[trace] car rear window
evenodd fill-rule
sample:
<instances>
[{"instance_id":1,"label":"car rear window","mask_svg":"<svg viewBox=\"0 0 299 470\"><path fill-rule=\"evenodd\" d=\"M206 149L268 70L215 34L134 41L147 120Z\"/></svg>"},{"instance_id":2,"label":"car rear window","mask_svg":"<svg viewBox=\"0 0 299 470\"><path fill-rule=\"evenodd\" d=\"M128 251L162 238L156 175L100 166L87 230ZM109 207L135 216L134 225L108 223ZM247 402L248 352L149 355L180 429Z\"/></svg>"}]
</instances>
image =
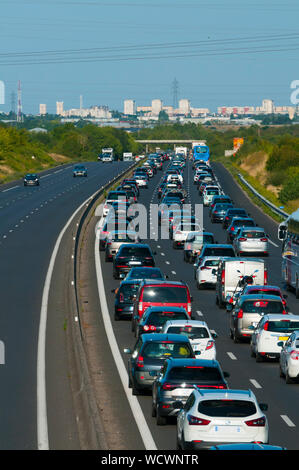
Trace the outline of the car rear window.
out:
<instances>
[{"instance_id":1,"label":"car rear window","mask_svg":"<svg viewBox=\"0 0 299 470\"><path fill-rule=\"evenodd\" d=\"M235 214L239 215L240 214L246 214L246 211L242 209L229 209L228 214L229 216L233 216Z\"/></svg>"},{"instance_id":2,"label":"car rear window","mask_svg":"<svg viewBox=\"0 0 299 470\"><path fill-rule=\"evenodd\" d=\"M230 257L235 257L235 253L233 249L234 248L226 247L207 247L204 251L204 255L207 256L218 256L223 257L221 256Z\"/></svg>"},{"instance_id":3,"label":"car rear window","mask_svg":"<svg viewBox=\"0 0 299 470\"><path fill-rule=\"evenodd\" d=\"M248 295L254 295L261 294L272 295L281 297L280 292L276 290L264 289L252 289L254 290L250 290L245 294Z\"/></svg>"},{"instance_id":4,"label":"car rear window","mask_svg":"<svg viewBox=\"0 0 299 470\"><path fill-rule=\"evenodd\" d=\"M219 191L217 190L207 190L207 194L210 195L215 195L219 194Z\"/></svg>"},{"instance_id":5,"label":"car rear window","mask_svg":"<svg viewBox=\"0 0 299 470\"><path fill-rule=\"evenodd\" d=\"M198 367L194 366L190 367L187 366L183 367L174 367L170 369L167 375L167 380L184 381L190 381L195 380L193 381L214 382L218 382L223 380L220 372L218 368L214 367L206 367L200 366Z\"/></svg>"},{"instance_id":6,"label":"car rear window","mask_svg":"<svg viewBox=\"0 0 299 470\"><path fill-rule=\"evenodd\" d=\"M165 302L172 303L187 303L188 301L187 292L187 288L183 286L182 287L178 286L145 286L144 288L142 300L144 302L161 303Z\"/></svg>"},{"instance_id":7,"label":"car rear window","mask_svg":"<svg viewBox=\"0 0 299 470\"><path fill-rule=\"evenodd\" d=\"M214 260L206 260L204 264L204 266L211 266L215 267L214 266L218 267L220 260L216 260L218 259Z\"/></svg>"},{"instance_id":8,"label":"car rear window","mask_svg":"<svg viewBox=\"0 0 299 470\"><path fill-rule=\"evenodd\" d=\"M132 268L130 271L130 278L133 279L133 278L140 279L163 279L163 275L159 269L146 269Z\"/></svg>"},{"instance_id":9,"label":"car rear window","mask_svg":"<svg viewBox=\"0 0 299 470\"><path fill-rule=\"evenodd\" d=\"M215 206L214 210L216 211L217 210L226 210L231 207L233 206L231 204L227 204L223 203L225 204L216 203Z\"/></svg>"},{"instance_id":10,"label":"car rear window","mask_svg":"<svg viewBox=\"0 0 299 470\"><path fill-rule=\"evenodd\" d=\"M193 357L193 353L191 347L186 343L166 341L160 342L156 341L145 343L144 347L140 353L144 358L152 358L161 359L169 357L180 358L189 358Z\"/></svg>"},{"instance_id":11,"label":"car rear window","mask_svg":"<svg viewBox=\"0 0 299 470\"><path fill-rule=\"evenodd\" d=\"M209 338L209 334L207 328L203 327L187 325L185 326L181 326L175 325L177 326L170 326L167 331L167 333L172 334L182 334L186 336L191 340L198 339L202 339Z\"/></svg>"},{"instance_id":12,"label":"car rear window","mask_svg":"<svg viewBox=\"0 0 299 470\"><path fill-rule=\"evenodd\" d=\"M133 256L148 257L152 257L151 253L149 249L145 247L137 247L139 246L129 247L124 246L120 248L119 254L122 256Z\"/></svg>"},{"instance_id":13,"label":"car rear window","mask_svg":"<svg viewBox=\"0 0 299 470\"><path fill-rule=\"evenodd\" d=\"M120 287L118 293L120 302L121 301L132 301L134 296L136 296L137 292L139 288L139 284L125 284L121 286Z\"/></svg>"},{"instance_id":14,"label":"car rear window","mask_svg":"<svg viewBox=\"0 0 299 470\"><path fill-rule=\"evenodd\" d=\"M115 192L109 192L108 197L107 199L110 200L115 200L119 198L125 198L126 194L124 191L119 192L113 191Z\"/></svg>"},{"instance_id":15,"label":"car rear window","mask_svg":"<svg viewBox=\"0 0 299 470\"><path fill-rule=\"evenodd\" d=\"M147 319L147 324L151 324L157 326L163 326L167 321L174 320L183 320L188 319L188 314L185 312L170 312L157 311L150 313Z\"/></svg>"},{"instance_id":16,"label":"car rear window","mask_svg":"<svg viewBox=\"0 0 299 470\"><path fill-rule=\"evenodd\" d=\"M219 399L217 400L204 400L199 402L198 407L198 412L208 416L215 417L244 417L252 415L256 413L256 407L254 403L250 401L242 400Z\"/></svg>"},{"instance_id":17,"label":"car rear window","mask_svg":"<svg viewBox=\"0 0 299 470\"><path fill-rule=\"evenodd\" d=\"M243 231L242 234L242 236L246 237L248 239L256 239L263 238L265 237L265 233L260 231Z\"/></svg>"},{"instance_id":18,"label":"car rear window","mask_svg":"<svg viewBox=\"0 0 299 470\"><path fill-rule=\"evenodd\" d=\"M246 226L250 227L248 226L255 226L255 225L254 221L247 219L243 219L245 220L240 220L234 221L232 225L236 227ZM252 232L250 231L250 233L254 233Z\"/></svg>"},{"instance_id":19,"label":"car rear window","mask_svg":"<svg viewBox=\"0 0 299 470\"><path fill-rule=\"evenodd\" d=\"M270 300L248 300L243 303L241 307L244 312L249 313L282 313L284 309L282 302L278 301Z\"/></svg>"},{"instance_id":20,"label":"car rear window","mask_svg":"<svg viewBox=\"0 0 299 470\"><path fill-rule=\"evenodd\" d=\"M274 332L281 332L290 333L294 331L299 329L299 321L293 321L289 320L285 319L287 320L272 321L272 320L266 323L268 323L267 327L267 331Z\"/></svg>"}]
</instances>

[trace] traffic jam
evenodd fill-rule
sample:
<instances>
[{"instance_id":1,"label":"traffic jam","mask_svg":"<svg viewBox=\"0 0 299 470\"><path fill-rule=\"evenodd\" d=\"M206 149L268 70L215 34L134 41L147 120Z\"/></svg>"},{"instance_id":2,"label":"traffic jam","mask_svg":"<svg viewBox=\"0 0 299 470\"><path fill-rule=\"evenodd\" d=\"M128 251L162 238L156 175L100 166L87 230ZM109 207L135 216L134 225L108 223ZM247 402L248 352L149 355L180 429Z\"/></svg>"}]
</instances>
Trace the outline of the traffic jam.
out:
<instances>
[{"instance_id":1,"label":"traffic jam","mask_svg":"<svg viewBox=\"0 0 299 470\"><path fill-rule=\"evenodd\" d=\"M271 256L270 239L265 228L257 225L253 217L224 191L210 163L209 147L201 143L188 152L159 152L148 155L146 160L116 187L107 194L98 228L99 249L106 276L113 286L108 295L113 295L114 310L111 314L113 325L124 324L132 338L131 344L122 350L127 359L128 385L133 395L150 399L151 417L159 428L169 424L175 429L176 441L173 445L182 450L218 449L222 450L265 449L285 450L285 446L269 438L268 404L259 402L251 387L229 388L230 372L222 369L216 343L225 335L235 344L244 345L252 361L275 363L278 379L288 384L296 383L299 372L299 317L291 312L288 306L288 297L279 286L272 284L267 262ZM221 316L221 334L217 333L208 321L204 321L201 309L201 299L209 299L212 318ZM146 224L136 215L136 206L146 207ZM150 225L150 235L144 235L144 225Z\"/></svg>"}]
</instances>

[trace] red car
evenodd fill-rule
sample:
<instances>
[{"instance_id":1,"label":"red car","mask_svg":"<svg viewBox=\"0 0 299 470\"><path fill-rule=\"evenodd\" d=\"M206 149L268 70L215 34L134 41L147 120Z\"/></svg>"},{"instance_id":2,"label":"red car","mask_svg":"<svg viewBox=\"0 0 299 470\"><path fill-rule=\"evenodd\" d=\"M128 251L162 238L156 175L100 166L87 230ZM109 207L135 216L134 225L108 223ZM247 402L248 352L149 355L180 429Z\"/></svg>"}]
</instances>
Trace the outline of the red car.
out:
<instances>
[{"instance_id":1,"label":"red car","mask_svg":"<svg viewBox=\"0 0 299 470\"><path fill-rule=\"evenodd\" d=\"M247 285L242 293L242 295L249 295L258 295L257 294L272 295L280 296L284 306L286 309L286 301L287 295L282 293L281 289L277 286L265 285Z\"/></svg>"},{"instance_id":2,"label":"red car","mask_svg":"<svg viewBox=\"0 0 299 470\"><path fill-rule=\"evenodd\" d=\"M191 318L191 302L192 300L189 289L186 283L182 281L162 281L144 280L141 285L137 295L136 301L134 307L134 316L139 320L142 316L145 310L149 307L163 307L167 306L172 307L183 307Z\"/></svg>"}]
</instances>

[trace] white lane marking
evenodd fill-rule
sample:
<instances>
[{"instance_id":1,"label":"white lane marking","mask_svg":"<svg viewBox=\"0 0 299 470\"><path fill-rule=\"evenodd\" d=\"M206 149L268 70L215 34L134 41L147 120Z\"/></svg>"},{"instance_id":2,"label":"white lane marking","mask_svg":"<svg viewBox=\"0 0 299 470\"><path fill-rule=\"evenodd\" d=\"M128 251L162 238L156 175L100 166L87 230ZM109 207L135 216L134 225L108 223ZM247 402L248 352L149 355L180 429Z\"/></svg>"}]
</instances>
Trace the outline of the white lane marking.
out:
<instances>
[{"instance_id":1,"label":"white lane marking","mask_svg":"<svg viewBox=\"0 0 299 470\"><path fill-rule=\"evenodd\" d=\"M7 192L16 188L21 187L18 185L16 186L14 186L5 190L1 191L4 192L2 193Z\"/></svg>"},{"instance_id":2,"label":"white lane marking","mask_svg":"<svg viewBox=\"0 0 299 470\"><path fill-rule=\"evenodd\" d=\"M254 379L249 379L251 383L255 386L255 388L259 389L263 387Z\"/></svg>"},{"instance_id":3,"label":"white lane marking","mask_svg":"<svg viewBox=\"0 0 299 470\"><path fill-rule=\"evenodd\" d=\"M231 352L227 352L227 355L233 360L237 360L236 356Z\"/></svg>"},{"instance_id":4,"label":"white lane marking","mask_svg":"<svg viewBox=\"0 0 299 470\"><path fill-rule=\"evenodd\" d=\"M47 322L48 306L50 287L53 272L56 258L62 238L64 234L74 218L81 209L96 193L95 193L82 203L71 216L61 231L57 239L51 256L43 290L40 317L38 337L37 362L37 442L38 450L49 450L48 426L47 415L46 386L46 332Z\"/></svg>"},{"instance_id":5,"label":"white lane marking","mask_svg":"<svg viewBox=\"0 0 299 470\"><path fill-rule=\"evenodd\" d=\"M281 417L289 427L296 427L296 426L290 419L287 415L280 415Z\"/></svg>"},{"instance_id":6,"label":"white lane marking","mask_svg":"<svg viewBox=\"0 0 299 470\"><path fill-rule=\"evenodd\" d=\"M98 246L98 240L96 237L94 250L95 254L95 263L99 298L100 302L102 315L106 333L112 354L126 395L142 439L145 446L146 450L157 450L157 448L150 431L143 413L142 409L136 396L133 396L131 391L128 387L128 373L120 352L114 333L109 313L103 280L100 256Z\"/></svg>"},{"instance_id":7,"label":"white lane marking","mask_svg":"<svg viewBox=\"0 0 299 470\"><path fill-rule=\"evenodd\" d=\"M273 240L268 239L269 243L270 243L274 246L278 248L279 248L279 245L278 245L272 241Z\"/></svg>"},{"instance_id":8,"label":"white lane marking","mask_svg":"<svg viewBox=\"0 0 299 470\"><path fill-rule=\"evenodd\" d=\"M46 174L48 175L41 176L40 179L49 177L50 176L52 175L50 174Z\"/></svg>"},{"instance_id":9,"label":"white lane marking","mask_svg":"<svg viewBox=\"0 0 299 470\"><path fill-rule=\"evenodd\" d=\"M164 262L169 265L171 263L168 261Z\"/></svg>"},{"instance_id":10,"label":"white lane marking","mask_svg":"<svg viewBox=\"0 0 299 470\"><path fill-rule=\"evenodd\" d=\"M161 254L160 252L161 256L165 256L165 253L161 252Z\"/></svg>"},{"instance_id":11,"label":"white lane marking","mask_svg":"<svg viewBox=\"0 0 299 470\"><path fill-rule=\"evenodd\" d=\"M172 271L170 272L174 275L176 275L176 271Z\"/></svg>"},{"instance_id":12,"label":"white lane marking","mask_svg":"<svg viewBox=\"0 0 299 470\"><path fill-rule=\"evenodd\" d=\"M198 316L203 316L203 313L201 311L197 310L196 312Z\"/></svg>"}]
</instances>

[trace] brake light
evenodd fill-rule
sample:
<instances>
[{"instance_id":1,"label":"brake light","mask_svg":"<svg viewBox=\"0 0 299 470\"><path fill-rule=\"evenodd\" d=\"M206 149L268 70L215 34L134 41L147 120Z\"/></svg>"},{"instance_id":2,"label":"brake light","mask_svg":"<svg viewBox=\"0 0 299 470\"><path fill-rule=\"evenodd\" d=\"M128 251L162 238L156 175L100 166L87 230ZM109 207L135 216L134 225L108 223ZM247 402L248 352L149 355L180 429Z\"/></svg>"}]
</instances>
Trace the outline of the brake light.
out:
<instances>
[{"instance_id":1,"label":"brake light","mask_svg":"<svg viewBox=\"0 0 299 470\"><path fill-rule=\"evenodd\" d=\"M243 311L241 308L238 312L237 317L239 319L243 318Z\"/></svg>"},{"instance_id":2,"label":"brake light","mask_svg":"<svg viewBox=\"0 0 299 470\"><path fill-rule=\"evenodd\" d=\"M268 331L269 326L269 322L266 322L263 329L266 331Z\"/></svg>"},{"instance_id":3,"label":"brake light","mask_svg":"<svg viewBox=\"0 0 299 470\"><path fill-rule=\"evenodd\" d=\"M119 302L123 303L124 301L124 297L123 293L120 293L119 298Z\"/></svg>"},{"instance_id":4,"label":"brake light","mask_svg":"<svg viewBox=\"0 0 299 470\"><path fill-rule=\"evenodd\" d=\"M238 239L240 240L238 241L244 242L242 241L246 241L248 240L244 237L242 237Z\"/></svg>"},{"instance_id":5,"label":"brake light","mask_svg":"<svg viewBox=\"0 0 299 470\"><path fill-rule=\"evenodd\" d=\"M225 281L225 270L223 270L221 276L221 284L224 285Z\"/></svg>"},{"instance_id":6,"label":"brake light","mask_svg":"<svg viewBox=\"0 0 299 470\"><path fill-rule=\"evenodd\" d=\"M254 427L264 427L266 423L266 419L263 415L263 417L247 421L245 421L245 423L247 426Z\"/></svg>"},{"instance_id":7,"label":"brake light","mask_svg":"<svg viewBox=\"0 0 299 470\"><path fill-rule=\"evenodd\" d=\"M208 267L204 266L199 269L204 270L210 270L211 268L212 267Z\"/></svg>"},{"instance_id":8,"label":"brake light","mask_svg":"<svg viewBox=\"0 0 299 470\"><path fill-rule=\"evenodd\" d=\"M264 285L266 285L268 281L268 273L266 268L264 271Z\"/></svg>"},{"instance_id":9,"label":"brake light","mask_svg":"<svg viewBox=\"0 0 299 470\"><path fill-rule=\"evenodd\" d=\"M176 389L178 386L178 385L166 383L164 383L162 387L163 390L168 390L168 391Z\"/></svg>"},{"instance_id":10,"label":"brake light","mask_svg":"<svg viewBox=\"0 0 299 470\"><path fill-rule=\"evenodd\" d=\"M261 238L260 241L263 242L267 242L267 238Z\"/></svg>"},{"instance_id":11,"label":"brake light","mask_svg":"<svg viewBox=\"0 0 299 470\"><path fill-rule=\"evenodd\" d=\"M299 351L293 350L292 350L290 354L291 359L295 360L299 360Z\"/></svg>"},{"instance_id":12,"label":"brake light","mask_svg":"<svg viewBox=\"0 0 299 470\"><path fill-rule=\"evenodd\" d=\"M143 328L144 331L156 331L156 326L152 325L144 325Z\"/></svg>"},{"instance_id":13,"label":"brake light","mask_svg":"<svg viewBox=\"0 0 299 470\"><path fill-rule=\"evenodd\" d=\"M192 415L187 415L187 417L189 425L207 425L212 421L204 419L196 417Z\"/></svg>"},{"instance_id":14,"label":"brake light","mask_svg":"<svg viewBox=\"0 0 299 470\"><path fill-rule=\"evenodd\" d=\"M143 302L139 302L138 305L138 311L141 312L142 312L143 308Z\"/></svg>"},{"instance_id":15,"label":"brake light","mask_svg":"<svg viewBox=\"0 0 299 470\"><path fill-rule=\"evenodd\" d=\"M144 367L144 363L143 362L144 358L142 356L138 356L136 364L137 367L142 368Z\"/></svg>"},{"instance_id":16,"label":"brake light","mask_svg":"<svg viewBox=\"0 0 299 470\"><path fill-rule=\"evenodd\" d=\"M211 349L214 345L214 341L213 340L209 340L205 349L207 350Z\"/></svg>"},{"instance_id":17,"label":"brake light","mask_svg":"<svg viewBox=\"0 0 299 470\"><path fill-rule=\"evenodd\" d=\"M234 231L234 227L231 227L231 231Z\"/></svg>"},{"instance_id":18,"label":"brake light","mask_svg":"<svg viewBox=\"0 0 299 470\"><path fill-rule=\"evenodd\" d=\"M187 305L187 310L188 314L192 315L191 314L191 304L189 301Z\"/></svg>"}]
</instances>

